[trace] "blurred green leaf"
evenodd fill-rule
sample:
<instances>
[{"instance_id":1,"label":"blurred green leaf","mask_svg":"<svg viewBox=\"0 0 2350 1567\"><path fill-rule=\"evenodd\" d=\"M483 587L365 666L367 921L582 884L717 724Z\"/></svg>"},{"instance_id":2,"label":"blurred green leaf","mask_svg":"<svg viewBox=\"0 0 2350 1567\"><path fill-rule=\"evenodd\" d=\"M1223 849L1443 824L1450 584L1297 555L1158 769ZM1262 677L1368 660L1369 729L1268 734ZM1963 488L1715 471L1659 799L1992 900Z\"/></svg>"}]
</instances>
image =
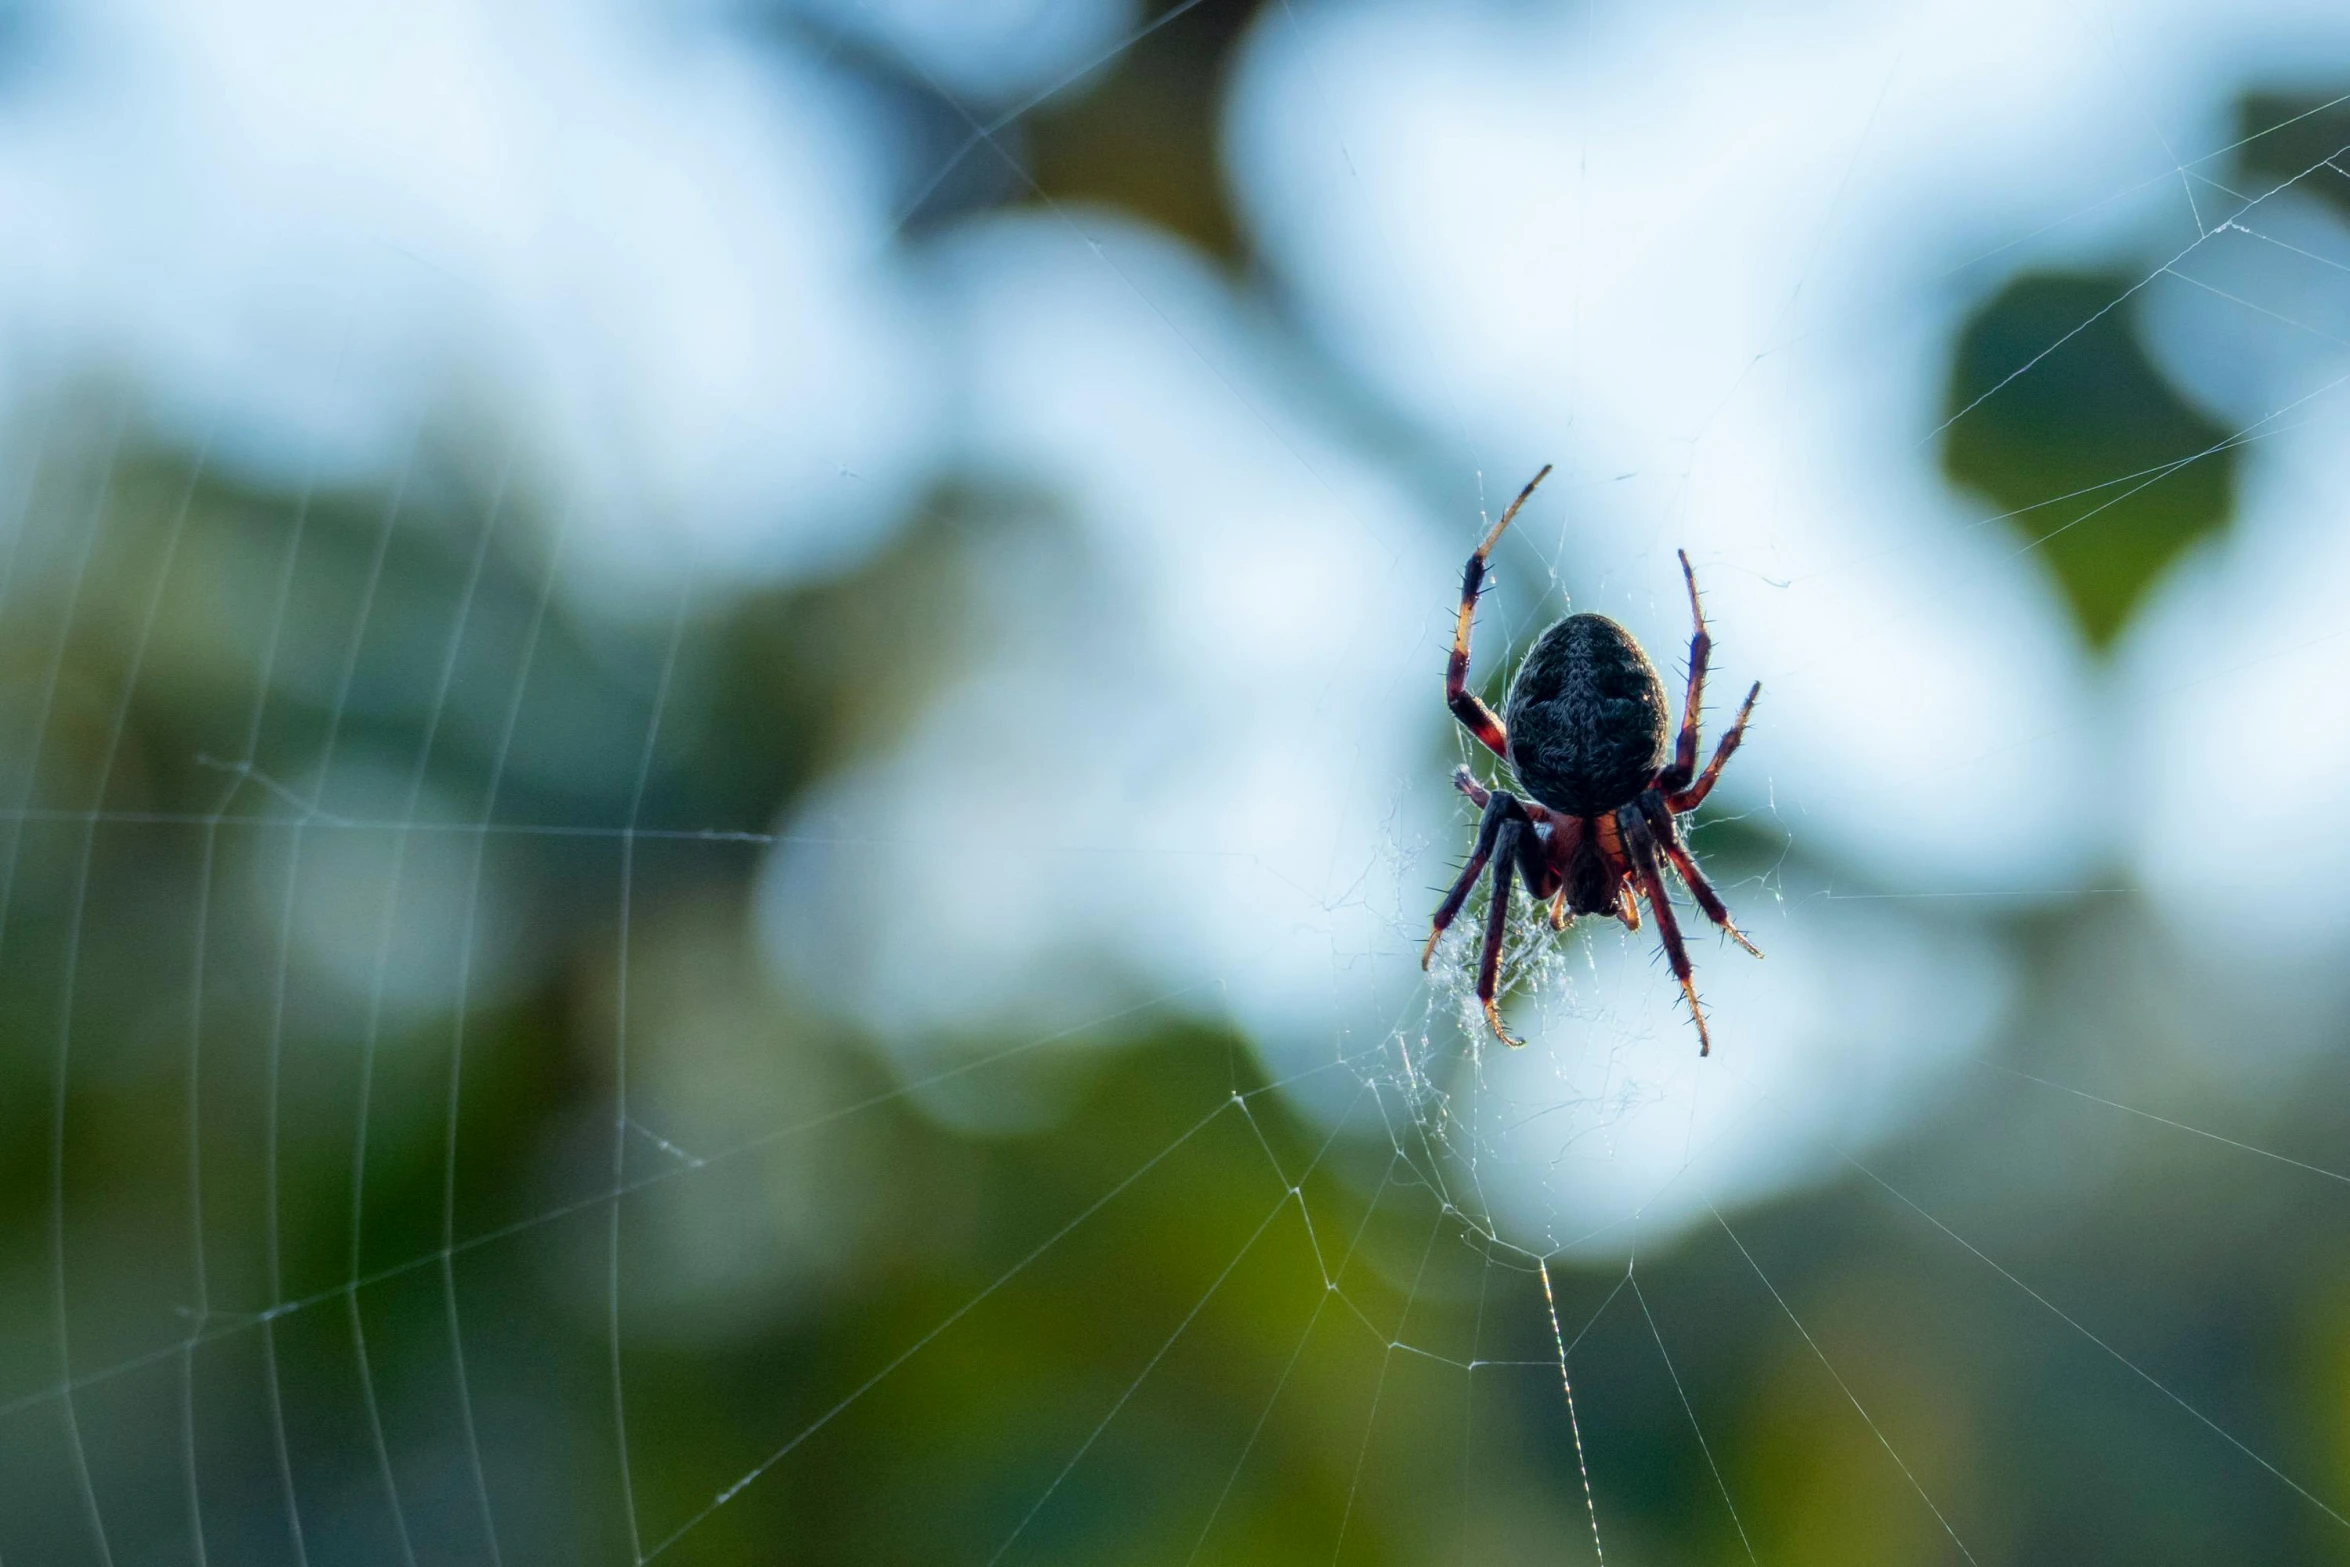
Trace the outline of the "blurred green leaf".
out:
<instances>
[{"instance_id":1,"label":"blurred green leaf","mask_svg":"<svg viewBox=\"0 0 2350 1567\"><path fill-rule=\"evenodd\" d=\"M1247 253L1245 240L1229 204L1218 149L1222 81L1231 51L1257 12L1257 0L1196 0L1179 10L1167 3L1150 7L1167 24L1153 35L1152 47L1123 52L1100 90L1057 99L1031 118L1033 193L1051 201L1101 202L1118 206L1165 227L1227 263L1239 263Z\"/></svg>"},{"instance_id":2,"label":"blurred green leaf","mask_svg":"<svg viewBox=\"0 0 2350 1567\"><path fill-rule=\"evenodd\" d=\"M2232 500L2236 458L2225 429L2187 401L2149 359L2141 338L2131 279L2120 273L2047 273L2019 275L1971 315L1957 338L1948 388L1942 459L1947 476L1996 507L2004 523L2052 569L2083 633L2100 650L2109 646L2160 572L2190 544L2224 525Z\"/></svg>"},{"instance_id":3,"label":"blurred green leaf","mask_svg":"<svg viewBox=\"0 0 2350 1567\"><path fill-rule=\"evenodd\" d=\"M2245 196L2257 196L2278 184L2299 182L2299 188L2335 209L2336 213L2350 218L2350 174L2343 174L2337 160L2350 152L2350 104L2342 93L2250 91L2236 101L2236 140Z\"/></svg>"}]
</instances>

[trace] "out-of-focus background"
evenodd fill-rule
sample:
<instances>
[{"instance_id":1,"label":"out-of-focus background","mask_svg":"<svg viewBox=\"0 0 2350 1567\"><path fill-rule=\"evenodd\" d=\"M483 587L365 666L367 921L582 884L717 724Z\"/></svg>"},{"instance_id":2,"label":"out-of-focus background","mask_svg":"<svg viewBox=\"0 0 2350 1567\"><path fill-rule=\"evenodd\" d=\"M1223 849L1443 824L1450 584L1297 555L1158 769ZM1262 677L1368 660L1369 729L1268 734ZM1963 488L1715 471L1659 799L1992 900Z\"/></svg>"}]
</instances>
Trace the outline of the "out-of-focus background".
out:
<instances>
[{"instance_id":1,"label":"out-of-focus background","mask_svg":"<svg viewBox=\"0 0 2350 1567\"><path fill-rule=\"evenodd\" d=\"M2180 1563L2350 1560L2350 434L2350 18L2316 3L1818 6L1100 0L288 4L22 0L0 7L0 1562L17 1563ZM1622 618L1679 684L1687 549L1717 637L1708 736L1754 678L1762 707L1693 840L1768 961L1690 921L1716 1049L1703 1061L1648 932L1512 925L1509 1053L1475 1027L1465 937L1416 965L1428 913L1472 835L1438 687L1461 561L1490 514L1544 461L1559 465L1501 548L1475 648L1483 690L1568 602Z\"/></svg>"}]
</instances>

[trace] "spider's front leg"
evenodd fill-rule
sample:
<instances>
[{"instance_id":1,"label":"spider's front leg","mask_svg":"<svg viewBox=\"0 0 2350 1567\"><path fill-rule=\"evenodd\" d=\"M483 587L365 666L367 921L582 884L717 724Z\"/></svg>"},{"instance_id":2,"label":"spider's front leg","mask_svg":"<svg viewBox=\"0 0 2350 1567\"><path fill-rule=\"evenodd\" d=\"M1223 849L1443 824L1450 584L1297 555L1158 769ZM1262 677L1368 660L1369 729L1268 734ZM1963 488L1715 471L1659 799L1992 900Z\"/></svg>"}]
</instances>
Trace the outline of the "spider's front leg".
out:
<instances>
[{"instance_id":1,"label":"spider's front leg","mask_svg":"<svg viewBox=\"0 0 2350 1567\"><path fill-rule=\"evenodd\" d=\"M1507 736L1500 718L1467 687L1474 612L1487 572L1490 552L1514 517L1552 467L1545 465L1505 510L1466 563L1452 649L1448 658L1445 687L1447 706L1459 722L1494 754L1507 759Z\"/></svg>"}]
</instances>

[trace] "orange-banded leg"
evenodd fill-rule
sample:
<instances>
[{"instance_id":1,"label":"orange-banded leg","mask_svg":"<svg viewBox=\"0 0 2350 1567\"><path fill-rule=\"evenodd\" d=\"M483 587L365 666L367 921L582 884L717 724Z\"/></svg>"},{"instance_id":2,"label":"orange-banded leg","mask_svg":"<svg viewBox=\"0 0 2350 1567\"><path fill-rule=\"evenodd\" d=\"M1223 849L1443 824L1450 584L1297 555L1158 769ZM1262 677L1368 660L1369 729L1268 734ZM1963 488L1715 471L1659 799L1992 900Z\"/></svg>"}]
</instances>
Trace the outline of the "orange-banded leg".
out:
<instances>
[{"instance_id":1,"label":"orange-banded leg","mask_svg":"<svg viewBox=\"0 0 2350 1567\"><path fill-rule=\"evenodd\" d=\"M1635 807L1627 807L1618 813L1623 839L1632 863L1633 875L1654 916L1668 963L1681 987L1700 1038L1702 1056L1710 1054L1710 1037L1694 985L1693 970L1657 862L1653 839Z\"/></svg>"},{"instance_id":2,"label":"orange-banded leg","mask_svg":"<svg viewBox=\"0 0 2350 1567\"><path fill-rule=\"evenodd\" d=\"M1734 923L1724 901L1697 865L1680 838L1671 816L1657 793L1652 790L1643 794L1637 804L1666 858L1709 920L1749 953L1759 958L1764 955Z\"/></svg>"},{"instance_id":3,"label":"orange-banded leg","mask_svg":"<svg viewBox=\"0 0 2350 1567\"><path fill-rule=\"evenodd\" d=\"M1759 694L1759 680L1749 690L1732 725L1721 737L1713 755L1702 774L1685 789L1665 789L1664 804L1673 815L1680 815L1696 808L1710 792L1728 760L1738 747Z\"/></svg>"},{"instance_id":4,"label":"orange-banded leg","mask_svg":"<svg viewBox=\"0 0 2350 1567\"><path fill-rule=\"evenodd\" d=\"M1486 576L1490 552L1514 517L1552 467L1545 465L1504 511L1466 563L1453 643L1447 664L1445 687L1447 706L1459 722L1495 755L1507 758L1507 734L1499 717L1467 687L1474 612Z\"/></svg>"}]
</instances>

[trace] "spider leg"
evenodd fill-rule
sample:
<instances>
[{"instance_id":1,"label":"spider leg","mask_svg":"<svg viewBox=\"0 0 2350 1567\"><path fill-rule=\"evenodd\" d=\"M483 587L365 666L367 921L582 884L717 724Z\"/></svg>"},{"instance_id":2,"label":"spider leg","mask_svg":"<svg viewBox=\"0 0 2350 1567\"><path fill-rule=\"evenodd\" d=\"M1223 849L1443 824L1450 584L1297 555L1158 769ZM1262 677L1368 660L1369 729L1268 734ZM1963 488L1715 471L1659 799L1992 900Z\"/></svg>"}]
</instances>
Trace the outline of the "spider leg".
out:
<instances>
[{"instance_id":1,"label":"spider leg","mask_svg":"<svg viewBox=\"0 0 2350 1567\"><path fill-rule=\"evenodd\" d=\"M1499 968L1511 892L1516 873L1520 837L1525 829L1522 821L1514 816L1503 820L1493 854L1493 878L1484 940L1480 955L1476 992L1487 1022L1496 1038L1515 1049L1524 1042L1510 1035L1503 1026L1496 1001Z\"/></svg>"},{"instance_id":2,"label":"spider leg","mask_svg":"<svg viewBox=\"0 0 2350 1567\"><path fill-rule=\"evenodd\" d=\"M1710 792L1728 760L1738 747L1759 694L1759 680L1749 690L1732 725L1721 737L1710 761L1694 783L1683 789L1666 789L1664 804L1676 816L1696 808ZM1668 780L1660 776L1660 786Z\"/></svg>"},{"instance_id":3,"label":"spider leg","mask_svg":"<svg viewBox=\"0 0 2350 1567\"><path fill-rule=\"evenodd\" d=\"M1530 816L1530 825L1521 838L1519 848L1519 874L1529 896L1537 905L1548 904L1550 924L1554 931L1564 930L1568 924L1563 879L1552 861L1551 850L1538 826L1531 823Z\"/></svg>"},{"instance_id":4,"label":"spider leg","mask_svg":"<svg viewBox=\"0 0 2350 1567\"><path fill-rule=\"evenodd\" d=\"M1465 764L1456 767L1452 780L1455 788L1466 796L1481 809L1485 807L1491 792L1481 786Z\"/></svg>"},{"instance_id":5,"label":"spider leg","mask_svg":"<svg viewBox=\"0 0 2350 1567\"><path fill-rule=\"evenodd\" d=\"M1464 868L1439 905L1433 917L1431 933L1423 950L1421 966L1426 969L1438 942L1460 912L1479 875L1495 852L1498 836L1504 823L1520 815L1516 799L1505 791L1486 793L1485 810L1472 853Z\"/></svg>"},{"instance_id":6,"label":"spider leg","mask_svg":"<svg viewBox=\"0 0 2350 1567\"><path fill-rule=\"evenodd\" d=\"M1447 665L1445 686L1447 706L1459 722L1495 755L1507 758L1507 734L1499 717L1467 687L1474 610L1487 572L1490 551L1533 491L1552 469L1546 464L1505 510L1466 562L1453 642Z\"/></svg>"},{"instance_id":7,"label":"spider leg","mask_svg":"<svg viewBox=\"0 0 2350 1567\"><path fill-rule=\"evenodd\" d=\"M1685 789L1695 773L1703 692L1710 659L1711 642L1693 573L1685 551L1678 554L1688 592L1694 628L1689 651L1688 670L1682 717L1673 762L1658 779L1658 787L1670 791Z\"/></svg>"},{"instance_id":8,"label":"spider leg","mask_svg":"<svg viewBox=\"0 0 2350 1567\"><path fill-rule=\"evenodd\" d=\"M1550 902L1563 892L1563 876L1553 862L1554 841L1561 831L1558 821L1540 805L1519 801L1517 809L1525 825L1518 846L1518 873L1530 898L1538 904Z\"/></svg>"},{"instance_id":9,"label":"spider leg","mask_svg":"<svg viewBox=\"0 0 2350 1567\"><path fill-rule=\"evenodd\" d=\"M1671 816L1654 789L1641 795L1638 804L1667 860L1707 917L1735 942L1757 958L1764 956L1734 923L1724 902L1681 841Z\"/></svg>"},{"instance_id":10,"label":"spider leg","mask_svg":"<svg viewBox=\"0 0 2350 1567\"><path fill-rule=\"evenodd\" d=\"M1660 940L1670 966L1681 987L1701 1041L1701 1056L1710 1055L1710 1039L1693 980L1693 970L1657 864L1653 839L1637 812L1627 807L1618 817L1624 841L1633 865L1634 876L1655 917Z\"/></svg>"}]
</instances>

